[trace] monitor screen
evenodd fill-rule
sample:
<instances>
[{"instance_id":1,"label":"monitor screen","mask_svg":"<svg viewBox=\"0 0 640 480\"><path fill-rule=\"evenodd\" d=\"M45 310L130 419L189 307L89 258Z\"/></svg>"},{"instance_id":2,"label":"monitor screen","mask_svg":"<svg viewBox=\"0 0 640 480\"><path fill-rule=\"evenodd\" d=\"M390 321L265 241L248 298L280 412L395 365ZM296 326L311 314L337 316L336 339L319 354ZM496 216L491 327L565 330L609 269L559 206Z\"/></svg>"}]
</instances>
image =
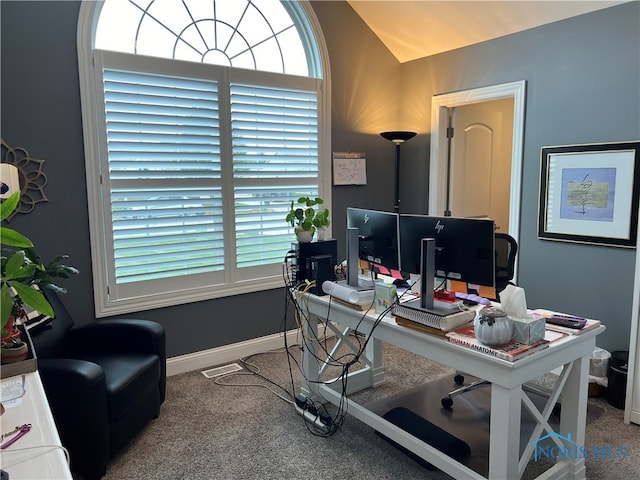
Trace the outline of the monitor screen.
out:
<instances>
[{"instance_id":1,"label":"monitor screen","mask_svg":"<svg viewBox=\"0 0 640 480\"><path fill-rule=\"evenodd\" d=\"M493 220L466 218L400 214L401 270L406 273L421 273L421 238L435 238L435 276L485 286L495 286L495 229Z\"/></svg>"},{"instance_id":2,"label":"monitor screen","mask_svg":"<svg viewBox=\"0 0 640 480\"><path fill-rule=\"evenodd\" d=\"M358 255L360 259L394 270L400 270L399 233L399 216L395 213L355 208L347 208L347 228L358 228Z\"/></svg>"}]
</instances>

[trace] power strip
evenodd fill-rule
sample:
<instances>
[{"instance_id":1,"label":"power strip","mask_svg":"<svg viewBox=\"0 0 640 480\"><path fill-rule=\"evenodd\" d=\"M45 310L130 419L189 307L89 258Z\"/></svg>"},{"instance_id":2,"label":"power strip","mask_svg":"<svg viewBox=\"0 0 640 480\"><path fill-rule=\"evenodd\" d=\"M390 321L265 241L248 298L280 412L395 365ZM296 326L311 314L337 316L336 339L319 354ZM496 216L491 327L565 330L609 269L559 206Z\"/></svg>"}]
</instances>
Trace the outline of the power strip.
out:
<instances>
[{"instance_id":1,"label":"power strip","mask_svg":"<svg viewBox=\"0 0 640 480\"><path fill-rule=\"evenodd\" d=\"M323 423L319 415L314 415L308 410L303 410L296 405L296 410L299 414L305 418L305 420L312 424L317 428L328 431L331 425Z\"/></svg>"},{"instance_id":2,"label":"power strip","mask_svg":"<svg viewBox=\"0 0 640 480\"><path fill-rule=\"evenodd\" d=\"M297 413L304 417L306 421L312 424L316 427L323 430L328 431L331 426L331 418L323 416L317 413L318 412L312 413L308 408L302 409L297 401L295 406Z\"/></svg>"}]
</instances>

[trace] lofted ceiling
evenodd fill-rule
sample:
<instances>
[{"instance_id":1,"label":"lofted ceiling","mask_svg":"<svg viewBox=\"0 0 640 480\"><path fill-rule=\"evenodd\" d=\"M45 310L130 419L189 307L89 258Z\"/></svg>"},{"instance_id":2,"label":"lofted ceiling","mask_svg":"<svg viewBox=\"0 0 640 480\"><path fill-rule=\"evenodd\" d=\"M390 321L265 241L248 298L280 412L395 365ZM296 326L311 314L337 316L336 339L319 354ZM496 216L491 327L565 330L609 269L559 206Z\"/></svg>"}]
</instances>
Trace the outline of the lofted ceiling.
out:
<instances>
[{"instance_id":1,"label":"lofted ceiling","mask_svg":"<svg viewBox=\"0 0 640 480\"><path fill-rule=\"evenodd\" d=\"M448 1L430 0L407 1L399 0L346 0L355 11L401 63L459 48L539 26L627 2L608 0L567 0L563 1L549 0L537 0L531 1L513 0L491 1L485 0L475 1L453 0Z\"/></svg>"}]
</instances>

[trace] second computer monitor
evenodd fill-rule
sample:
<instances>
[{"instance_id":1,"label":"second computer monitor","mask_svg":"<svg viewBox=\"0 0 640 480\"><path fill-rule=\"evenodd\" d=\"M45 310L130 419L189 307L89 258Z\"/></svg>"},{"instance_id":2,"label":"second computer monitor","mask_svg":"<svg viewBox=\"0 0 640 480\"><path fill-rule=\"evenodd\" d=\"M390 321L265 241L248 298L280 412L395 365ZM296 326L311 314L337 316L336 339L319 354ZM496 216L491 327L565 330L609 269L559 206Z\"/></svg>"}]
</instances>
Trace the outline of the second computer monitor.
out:
<instances>
[{"instance_id":1,"label":"second computer monitor","mask_svg":"<svg viewBox=\"0 0 640 480\"><path fill-rule=\"evenodd\" d=\"M421 273L421 239L426 238L435 238L435 249L434 268L436 276L484 286L495 286L495 225L493 220L452 217L439 217L433 216L400 214L400 234L401 270L406 273Z\"/></svg>"},{"instance_id":2,"label":"second computer monitor","mask_svg":"<svg viewBox=\"0 0 640 480\"><path fill-rule=\"evenodd\" d=\"M358 255L360 259L394 270L400 270L399 247L399 216L395 213L380 211L355 208L349 207L347 211L347 228L358 228Z\"/></svg>"}]
</instances>

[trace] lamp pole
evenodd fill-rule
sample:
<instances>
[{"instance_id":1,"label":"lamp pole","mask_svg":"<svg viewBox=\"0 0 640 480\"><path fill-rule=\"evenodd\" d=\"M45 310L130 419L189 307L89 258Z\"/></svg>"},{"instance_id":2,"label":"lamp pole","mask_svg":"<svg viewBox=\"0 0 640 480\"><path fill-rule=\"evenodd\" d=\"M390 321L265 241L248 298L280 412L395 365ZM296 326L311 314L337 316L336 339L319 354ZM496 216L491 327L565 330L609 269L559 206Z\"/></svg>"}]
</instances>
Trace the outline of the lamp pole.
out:
<instances>
[{"instance_id":1,"label":"lamp pole","mask_svg":"<svg viewBox=\"0 0 640 480\"><path fill-rule=\"evenodd\" d=\"M394 212L399 213L400 206L399 191L400 161L400 150L401 144L415 136L416 132L400 131L392 131L388 132L382 132L380 135L384 138L394 143L395 147L395 170L394 193Z\"/></svg>"}]
</instances>

